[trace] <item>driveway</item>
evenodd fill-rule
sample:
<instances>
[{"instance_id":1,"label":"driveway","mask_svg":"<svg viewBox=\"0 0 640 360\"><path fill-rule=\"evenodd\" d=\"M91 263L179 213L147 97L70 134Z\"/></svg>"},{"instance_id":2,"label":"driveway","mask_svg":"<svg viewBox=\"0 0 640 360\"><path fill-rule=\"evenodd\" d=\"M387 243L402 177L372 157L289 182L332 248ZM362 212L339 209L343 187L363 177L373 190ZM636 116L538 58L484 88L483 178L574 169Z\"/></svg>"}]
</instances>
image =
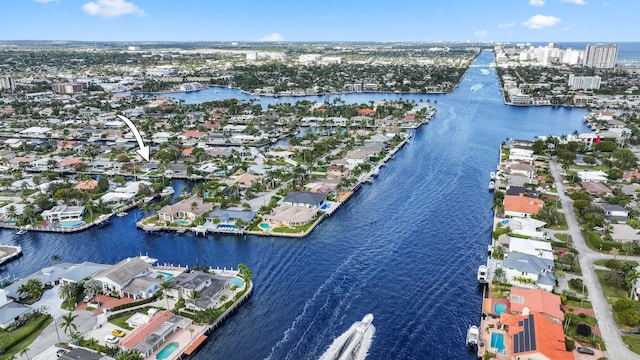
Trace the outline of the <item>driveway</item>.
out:
<instances>
[{"instance_id":1,"label":"driveway","mask_svg":"<svg viewBox=\"0 0 640 360\"><path fill-rule=\"evenodd\" d=\"M583 272L583 281L587 288L604 342L610 359L636 359L640 360L640 355L636 354L629 350L622 340L620 332L618 327L614 320L611 307L607 302L594 270L594 261L600 259L607 257L588 248L586 245L581 233L581 228L577 222L573 207L573 201L563 193L564 185L555 161L550 160L550 169L553 176L564 211L569 230L574 242L574 246L579 252L578 256L579 262Z\"/></svg>"}]
</instances>

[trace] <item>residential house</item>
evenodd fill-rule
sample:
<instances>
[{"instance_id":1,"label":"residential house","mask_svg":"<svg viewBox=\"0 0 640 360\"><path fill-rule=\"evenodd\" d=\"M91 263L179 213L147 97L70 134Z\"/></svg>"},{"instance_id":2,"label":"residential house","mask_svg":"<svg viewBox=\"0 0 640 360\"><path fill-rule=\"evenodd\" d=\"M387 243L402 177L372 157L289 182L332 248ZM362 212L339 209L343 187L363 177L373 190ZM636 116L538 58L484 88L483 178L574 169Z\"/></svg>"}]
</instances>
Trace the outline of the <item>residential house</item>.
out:
<instances>
[{"instance_id":1,"label":"residential house","mask_svg":"<svg viewBox=\"0 0 640 360\"><path fill-rule=\"evenodd\" d=\"M75 171L79 169L84 165L83 161L77 158L66 158L57 163L56 167L60 170L67 171Z\"/></svg>"},{"instance_id":2,"label":"residential house","mask_svg":"<svg viewBox=\"0 0 640 360\"><path fill-rule=\"evenodd\" d=\"M516 146L511 146L509 153L509 160L522 162L532 164L533 162L533 151L530 147Z\"/></svg>"},{"instance_id":3,"label":"residential house","mask_svg":"<svg viewBox=\"0 0 640 360\"><path fill-rule=\"evenodd\" d=\"M508 195L504 195L504 210L505 216L512 217L529 217L538 213L544 205L544 201L539 199L527 197L522 195L518 196Z\"/></svg>"},{"instance_id":4,"label":"residential house","mask_svg":"<svg viewBox=\"0 0 640 360\"><path fill-rule=\"evenodd\" d=\"M629 215L629 211L624 207L620 205L614 204L599 203L598 205L604 210L605 214L605 218L610 221L626 222Z\"/></svg>"},{"instance_id":5,"label":"residential house","mask_svg":"<svg viewBox=\"0 0 640 360\"><path fill-rule=\"evenodd\" d=\"M154 294L158 287L160 281L156 279L151 271L151 263L137 257L135 258L128 258L97 273L93 278L101 283L104 293L113 293L123 297L130 297L135 299L146 298ZM140 279L142 287L138 286L128 286L136 279ZM149 279L142 279L146 277Z\"/></svg>"},{"instance_id":6,"label":"residential house","mask_svg":"<svg viewBox=\"0 0 640 360\"><path fill-rule=\"evenodd\" d=\"M85 206L76 206L58 205L48 210L43 211L41 215L43 220L50 222L81 221L85 210Z\"/></svg>"},{"instance_id":7,"label":"residential house","mask_svg":"<svg viewBox=\"0 0 640 360\"><path fill-rule=\"evenodd\" d=\"M98 185L98 181L93 179L89 179L89 180L84 181L75 185L74 188L80 190L86 190L91 191L96 189Z\"/></svg>"},{"instance_id":8,"label":"residential house","mask_svg":"<svg viewBox=\"0 0 640 360\"><path fill-rule=\"evenodd\" d=\"M510 284L521 287L532 288L540 288L550 292L552 291L555 285L554 264L553 260L547 259L532 255L515 252L507 252L503 261L503 267L505 270L505 277Z\"/></svg>"},{"instance_id":9,"label":"residential house","mask_svg":"<svg viewBox=\"0 0 640 360\"><path fill-rule=\"evenodd\" d=\"M535 256L550 260L553 260L554 258L553 250L550 242L530 239L526 239L514 237L509 237L509 251L532 255Z\"/></svg>"},{"instance_id":10,"label":"residential house","mask_svg":"<svg viewBox=\"0 0 640 360\"><path fill-rule=\"evenodd\" d=\"M114 358L85 348L74 348L69 351L63 354L59 355L58 360L115 360Z\"/></svg>"},{"instance_id":11,"label":"residential house","mask_svg":"<svg viewBox=\"0 0 640 360\"><path fill-rule=\"evenodd\" d=\"M84 262L79 264L75 264L69 268L64 272L60 274L59 279L60 283L78 283L83 281L88 278L91 278L98 273L108 268L110 266L108 265L89 262Z\"/></svg>"},{"instance_id":12,"label":"residential house","mask_svg":"<svg viewBox=\"0 0 640 360\"><path fill-rule=\"evenodd\" d=\"M300 206L315 209L320 209L324 203L326 199L326 195L317 193L305 192L294 191L288 193L282 201L282 203L294 206Z\"/></svg>"},{"instance_id":13,"label":"residential house","mask_svg":"<svg viewBox=\"0 0 640 360\"><path fill-rule=\"evenodd\" d=\"M500 318L500 322L504 327L507 333L505 341L512 359L542 359L565 360L574 360L574 354L566 349L565 340L565 336L562 324L554 322L536 311L521 315L516 315L505 313L501 314Z\"/></svg>"},{"instance_id":14,"label":"residential house","mask_svg":"<svg viewBox=\"0 0 640 360\"><path fill-rule=\"evenodd\" d=\"M287 226L299 226L307 224L313 220L317 214L317 209L300 206L296 206L283 204L273 209L271 214L262 216L264 220L276 224L281 224ZM321 195L320 193L315 195Z\"/></svg>"},{"instance_id":15,"label":"residential house","mask_svg":"<svg viewBox=\"0 0 640 360\"><path fill-rule=\"evenodd\" d=\"M170 336L179 331L187 332L192 323L192 320L175 314L167 310L162 310L151 317L148 323L142 325L131 332L123 339L120 346L125 349L130 350L138 350L144 358L150 357L152 353L162 347Z\"/></svg>"},{"instance_id":16,"label":"residential house","mask_svg":"<svg viewBox=\"0 0 640 360\"><path fill-rule=\"evenodd\" d=\"M205 202L201 197L193 196L172 205L167 205L161 208L158 212L159 219L168 222L173 222L177 220L193 220L209 211L213 208L213 204Z\"/></svg>"},{"instance_id":17,"label":"residential house","mask_svg":"<svg viewBox=\"0 0 640 360\"><path fill-rule=\"evenodd\" d=\"M589 181L585 181L581 183L581 187L590 194L599 196L600 195L610 195L614 192L610 189L604 185L598 182Z\"/></svg>"},{"instance_id":18,"label":"residential house","mask_svg":"<svg viewBox=\"0 0 640 360\"><path fill-rule=\"evenodd\" d=\"M560 323L564 320L564 313L561 308L561 300L559 296L550 292L539 289L528 289L516 287L512 287L509 292L510 312L513 314L523 314L527 309L531 312L537 312L552 320L553 322Z\"/></svg>"},{"instance_id":19,"label":"residential house","mask_svg":"<svg viewBox=\"0 0 640 360\"><path fill-rule=\"evenodd\" d=\"M196 272L182 273L173 277L167 281L171 284L171 288L167 292L167 296L176 299L185 299L187 307L196 310L203 310L210 307L215 308L219 306L219 299L226 290L230 289L232 285L230 281L232 277L226 277L209 274L204 272L194 271ZM193 292L197 293L197 298L192 297Z\"/></svg>"},{"instance_id":20,"label":"residential house","mask_svg":"<svg viewBox=\"0 0 640 360\"><path fill-rule=\"evenodd\" d=\"M515 174L520 174L525 176L531 180L535 177L537 172L535 167L531 165L523 163L515 163L515 164L510 165L509 170L512 175Z\"/></svg>"},{"instance_id":21,"label":"residential house","mask_svg":"<svg viewBox=\"0 0 640 360\"><path fill-rule=\"evenodd\" d=\"M608 174L602 171L597 170L599 171L578 171L577 174L580 179L586 182L598 182L598 183L607 181L608 179Z\"/></svg>"},{"instance_id":22,"label":"residential house","mask_svg":"<svg viewBox=\"0 0 640 360\"><path fill-rule=\"evenodd\" d=\"M187 165L183 163L174 163L169 166L169 169L165 170L165 175L170 176L183 177L187 175Z\"/></svg>"},{"instance_id":23,"label":"residential house","mask_svg":"<svg viewBox=\"0 0 640 360\"><path fill-rule=\"evenodd\" d=\"M34 309L29 306L7 299L7 293L4 289L0 289L0 328L6 329L12 324L20 318L34 311Z\"/></svg>"},{"instance_id":24,"label":"residential house","mask_svg":"<svg viewBox=\"0 0 640 360\"><path fill-rule=\"evenodd\" d=\"M246 223L251 223L256 216L256 212L252 211L237 210L229 209L216 209L206 217L209 221L220 224L234 224L239 220Z\"/></svg>"}]
</instances>

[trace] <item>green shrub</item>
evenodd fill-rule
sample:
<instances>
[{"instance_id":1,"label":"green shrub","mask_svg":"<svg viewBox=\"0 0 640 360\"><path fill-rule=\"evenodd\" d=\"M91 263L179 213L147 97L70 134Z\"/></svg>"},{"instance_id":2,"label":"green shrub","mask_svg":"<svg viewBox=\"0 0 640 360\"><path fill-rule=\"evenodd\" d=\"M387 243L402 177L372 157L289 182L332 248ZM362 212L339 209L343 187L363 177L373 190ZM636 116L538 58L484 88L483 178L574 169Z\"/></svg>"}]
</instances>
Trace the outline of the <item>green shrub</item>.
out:
<instances>
[{"instance_id":1,"label":"green shrub","mask_svg":"<svg viewBox=\"0 0 640 360\"><path fill-rule=\"evenodd\" d=\"M618 314L618 319L623 323L629 326L637 326L640 322L640 315L636 310L632 309L627 309L620 312Z\"/></svg>"},{"instance_id":2,"label":"green shrub","mask_svg":"<svg viewBox=\"0 0 640 360\"><path fill-rule=\"evenodd\" d=\"M573 339L565 338L565 342L566 350L569 351L573 351L575 348L575 342Z\"/></svg>"}]
</instances>

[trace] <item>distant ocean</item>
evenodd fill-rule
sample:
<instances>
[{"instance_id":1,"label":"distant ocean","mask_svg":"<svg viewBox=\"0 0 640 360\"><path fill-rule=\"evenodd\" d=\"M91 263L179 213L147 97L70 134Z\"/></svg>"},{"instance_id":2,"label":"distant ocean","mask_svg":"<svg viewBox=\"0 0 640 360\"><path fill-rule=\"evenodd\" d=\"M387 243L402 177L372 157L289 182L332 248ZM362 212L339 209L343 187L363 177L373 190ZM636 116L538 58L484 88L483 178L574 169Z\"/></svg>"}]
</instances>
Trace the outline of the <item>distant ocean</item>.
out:
<instances>
[{"instance_id":1,"label":"distant ocean","mask_svg":"<svg viewBox=\"0 0 640 360\"><path fill-rule=\"evenodd\" d=\"M619 45L617 59L616 63L620 65L635 65L640 66L640 42L605 42ZM585 50L587 45L601 43L599 42L557 42L563 49L572 48L578 50ZM543 46L549 43L531 43L535 46Z\"/></svg>"}]
</instances>

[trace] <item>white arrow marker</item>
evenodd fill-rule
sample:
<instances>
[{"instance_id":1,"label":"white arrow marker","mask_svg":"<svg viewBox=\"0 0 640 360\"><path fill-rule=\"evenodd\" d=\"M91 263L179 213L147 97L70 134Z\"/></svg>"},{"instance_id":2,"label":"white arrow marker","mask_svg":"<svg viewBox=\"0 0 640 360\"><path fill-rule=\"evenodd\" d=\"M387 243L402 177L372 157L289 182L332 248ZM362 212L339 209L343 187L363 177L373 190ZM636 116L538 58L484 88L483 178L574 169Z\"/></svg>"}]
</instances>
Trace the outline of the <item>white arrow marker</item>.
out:
<instances>
[{"instance_id":1,"label":"white arrow marker","mask_svg":"<svg viewBox=\"0 0 640 360\"><path fill-rule=\"evenodd\" d=\"M145 146L138 129L136 127L129 119L121 115L117 115L131 130L138 144L139 148L136 152L144 159L149 162L149 146Z\"/></svg>"}]
</instances>

